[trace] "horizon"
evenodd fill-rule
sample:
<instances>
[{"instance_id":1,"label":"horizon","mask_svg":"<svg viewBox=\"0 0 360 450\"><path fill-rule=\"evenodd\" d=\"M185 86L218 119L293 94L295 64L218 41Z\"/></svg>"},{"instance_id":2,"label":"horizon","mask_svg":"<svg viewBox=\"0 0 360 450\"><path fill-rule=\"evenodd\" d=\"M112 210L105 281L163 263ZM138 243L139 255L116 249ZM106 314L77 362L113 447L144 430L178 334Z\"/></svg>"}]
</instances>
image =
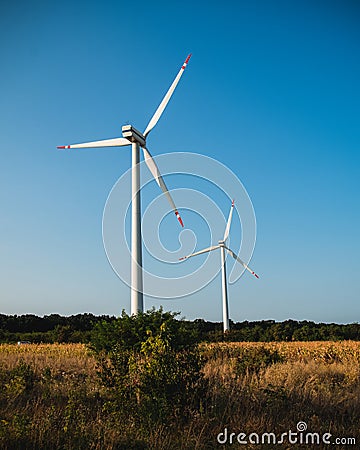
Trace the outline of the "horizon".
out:
<instances>
[{"instance_id":1,"label":"horizon","mask_svg":"<svg viewBox=\"0 0 360 450\"><path fill-rule=\"evenodd\" d=\"M356 321L347 323L331 322L321 322L304 319L302 320L298 320L290 318L283 320L279 321L275 319L263 319L251 320L233 321L230 316L229 321L235 324L243 323L248 322L248 323L267 322L278 323L291 322L295 322L299 323L306 322L313 323L316 325L333 325L347 325L360 324L360 322ZM0 315L13 316L33 316L37 317L42 318L48 317L52 315L56 315L61 317L68 318L74 316L90 314L96 317L101 317L103 316L116 319L121 318L121 315L117 316L116 315L102 314L95 314L88 312L81 312L83 313L78 313L66 315L55 313L51 313L42 315L38 315L30 313L14 314L6 314L0 313ZM222 320L207 320L203 318L199 317L193 319L189 319L183 316L181 316L181 312L179 312L179 317L173 317L177 320L184 320L190 322L194 322L198 320L203 320L208 323L217 324L222 325ZM174 313L174 311L170 311L164 310L166 312ZM151 310L148 310L143 312L146 313Z\"/></svg>"}]
</instances>

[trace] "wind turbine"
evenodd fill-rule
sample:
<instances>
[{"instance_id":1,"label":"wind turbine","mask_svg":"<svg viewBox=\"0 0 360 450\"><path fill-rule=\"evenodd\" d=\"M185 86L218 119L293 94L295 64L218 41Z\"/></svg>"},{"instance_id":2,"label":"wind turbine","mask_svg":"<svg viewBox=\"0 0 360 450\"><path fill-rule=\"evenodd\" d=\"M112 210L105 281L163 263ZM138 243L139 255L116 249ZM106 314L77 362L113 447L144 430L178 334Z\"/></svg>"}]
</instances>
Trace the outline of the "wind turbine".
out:
<instances>
[{"instance_id":1,"label":"wind turbine","mask_svg":"<svg viewBox=\"0 0 360 450\"><path fill-rule=\"evenodd\" d=\"M177 75L148 124L143 134L131 125L126 125L122 126L122 137L116 138L56 147L59 149L68 149L110 147L132 146L132 201L131 224L131 252L132 256L131 265L131 314L136 315L138 311L143 312L143 285L142 262L141 208L140 191L140 156L139 147L143 148L142 149L145 162L157 183L165 194L176 216L182 227L184 226L179 213L162 177L159 170L146 145L147 136L157 123L166 107L190 59L191 54L189 54L183 64Z\"/></svg>"},{"instance_id":2,"label":"wind turbine","mask_svg":"<svg viewBox=\"0 0 360 450\"><path fill-rule=\"evenodd\" d=\"M223 329L226 333L229 329L229 312L228 303L227 284L226 271L225 250L236 260L242 264L244 268L257 278L260 278L255 272L251 270L249 266L244 262L230 249L225 245L226 240L228 239L232 218L234 206L234 199L232 203L227 223L223 239L219 241L218 245L207 248L196 252L184 257L180 258L180 260L184 260L189 258L195 256L215 250L220 248L221 256L222 278L222 293L223 325Z\"/></svg>"}]
</instances>

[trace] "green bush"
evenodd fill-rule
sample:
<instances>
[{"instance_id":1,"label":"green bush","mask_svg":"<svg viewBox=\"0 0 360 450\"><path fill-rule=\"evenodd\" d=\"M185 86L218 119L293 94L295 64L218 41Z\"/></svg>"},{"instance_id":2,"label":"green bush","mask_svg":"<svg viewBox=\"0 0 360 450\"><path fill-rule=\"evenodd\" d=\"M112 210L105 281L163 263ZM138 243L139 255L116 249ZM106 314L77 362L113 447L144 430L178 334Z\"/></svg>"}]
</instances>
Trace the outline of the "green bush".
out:
<instances>
[{"instance_id":1,"label":"green bush","mask_svg":"<svg viewBox=\"0 0 360 450\"><path fill-rule=\"evenodd\" d=\"M98 354L102 351L111 352L116 347L125 350L133 350L139 352L142 344L148 337L149 331L154 335L159 334L161 325L165 323L167 328L167 338L173 349L178 350L193 348L198 341L198 334L190 324L182 320L175 320L179 313L165 312L160 306L159 310L152 309L144 313L139 312L136 316L129 316L123 309L121 317L110 322L104 321L97 324L92 331L90 347Z\"/></svg>"},{"instance_id":2,"label":"green bush","mask_svg":"<svg viewBox=\"0 0 360 450\"><path fill-rule=\"evenodd\" d=\"M27 364L22 360L20 360L16 367L9 371L2 371L0 378L2 382L2 390L1 394L5 396L8 401L15 401L19 397L33 389L36 379L35 373L32 367L28 364Z\"/></svg>"},{"instance_id":3,"label":"green bush","mask_svg":"<svg viewBox=\"0 0 360 450\"><path fill-rule=\"evenodd\" d=\"M91 346L98 360L98 371L101 381L112 393L112 399L119 414L123 412L127 420L139 423L167 423L174 419L185 420L199 410L204 386L204 381L201 371L202 362L197 346L196 337L192 331L188 330L183 322L175 319L176 314L153 309L145 313L140 313L136 316L128 316L124 311L118 320L111 323L104 323L97 326L94 332Z\"/></svg>"}]
</instances>

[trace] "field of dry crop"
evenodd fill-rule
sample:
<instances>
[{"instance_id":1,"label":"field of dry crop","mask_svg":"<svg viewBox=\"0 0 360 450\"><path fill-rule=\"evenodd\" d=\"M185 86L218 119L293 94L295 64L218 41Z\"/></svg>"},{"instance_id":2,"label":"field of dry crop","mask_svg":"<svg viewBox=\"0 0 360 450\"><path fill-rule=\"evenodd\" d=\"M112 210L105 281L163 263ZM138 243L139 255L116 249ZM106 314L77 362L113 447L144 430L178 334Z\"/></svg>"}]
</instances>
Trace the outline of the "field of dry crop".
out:
<instances>
[{"instance_id":1,"label":"field of dry crop","mask_svg":"<svg viewBox=\"0 0 360 450\"><path fill-rule=\"evenodd\" d=\"M204 396L202 411L188 423L154 427L150 429L123 428L118 415L112 406L111 393L100 384L96 374L96 361L83 344L15 345L0 345L0 448L5 449L149 449L278 448L290 449L329 448L326 444L278 444L256 443L256 435L274 432L277 437L288 430L297 431L298 422L304 422L309 432L322 434L330 433L332 442L339 438L339 444L330 446L337 449L360 448L360 342L339 342L233 343L202 344L201 349L204 359L203 373L207 381L207 391ZM253 432L253 437L244 444L226 442L222 445L216 438L225 439L225 427L228 433L245 433L248 438Z\"/></svg>"}]
</instances>

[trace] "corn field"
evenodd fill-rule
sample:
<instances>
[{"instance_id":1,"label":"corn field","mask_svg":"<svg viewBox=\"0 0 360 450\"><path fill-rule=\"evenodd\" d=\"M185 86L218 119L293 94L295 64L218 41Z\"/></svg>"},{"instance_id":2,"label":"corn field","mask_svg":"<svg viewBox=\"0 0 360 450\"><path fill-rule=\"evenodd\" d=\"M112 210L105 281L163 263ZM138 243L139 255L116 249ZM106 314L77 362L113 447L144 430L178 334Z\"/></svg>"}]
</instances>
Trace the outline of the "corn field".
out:
<instances>
[{"instance_id":1,"label":"corn field","mask_svg":"<svg viewBox=\"0 0 360 450\"><path fill-rule=\"evenodd\" d=\"M276 448L264 443L249 443L242 445L237 442L220 444L216 437L226 429L235 433L247 433L273 432L279 435L289 429L296 430L298 422L305 422L309 431L321 433L329 433L335 438L354 438L356 443L351 448L360 448L360 342L345 341L341 342L297 342L200 344L203 366L202 370L206 384L206 392L201 400L201 409L185 423L156 424L138 427L123 419L132 412L119 410L119 406L114 406L113 392L102 385L97 375L97 360L84 344L58 344L0 345L0 449L7 449L150 449L163 450L167 449L264 448ZM291 449L330 448L321 442L319 445L276 445L277 448ZM335 449L350 448L347 444L331 445Z\"/></svg>"}]
</instances>

